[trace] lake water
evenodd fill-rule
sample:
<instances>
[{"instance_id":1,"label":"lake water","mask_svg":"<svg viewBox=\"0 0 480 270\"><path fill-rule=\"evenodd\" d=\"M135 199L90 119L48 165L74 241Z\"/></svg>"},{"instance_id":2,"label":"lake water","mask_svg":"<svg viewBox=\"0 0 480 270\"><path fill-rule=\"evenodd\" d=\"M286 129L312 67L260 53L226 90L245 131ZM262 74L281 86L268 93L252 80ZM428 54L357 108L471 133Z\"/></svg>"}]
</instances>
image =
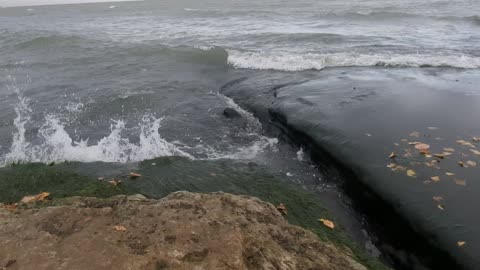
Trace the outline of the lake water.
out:
<instances>
[{"instance_id":1,"label":"lake water","mask_svg":"<svg viewBox=\"0 0 480 270\"><path fill-rule=\"evenodd\" d=\"M260 164L296 183L314 183L320 190L334 188L336 181L325 172L327 161L309 159L308 152L321 150L394 209L412 228L440 249L448 252L463 267L474 270L480 263L476 255L480 253L480 221L475 209L480 202L479 156L480 144L472 139L480 136L480 4L470 0L444 1L423 0L388 1L280 1L276 0L258 1L149 1L37 6L48 2L18 1L2 1L0 11L0 164L4 166L17 161L43 162L62 161L132 163L164 156L181 156L193 159L214 161L224 159ZM236 109L242 118L231 119L222 115L227 106ZM429 144L429 153L420 154L413 143ZM417 265L406 259L400 263ZM392 151L396 158L388 158Z\"/></svg>"}]
</instances>

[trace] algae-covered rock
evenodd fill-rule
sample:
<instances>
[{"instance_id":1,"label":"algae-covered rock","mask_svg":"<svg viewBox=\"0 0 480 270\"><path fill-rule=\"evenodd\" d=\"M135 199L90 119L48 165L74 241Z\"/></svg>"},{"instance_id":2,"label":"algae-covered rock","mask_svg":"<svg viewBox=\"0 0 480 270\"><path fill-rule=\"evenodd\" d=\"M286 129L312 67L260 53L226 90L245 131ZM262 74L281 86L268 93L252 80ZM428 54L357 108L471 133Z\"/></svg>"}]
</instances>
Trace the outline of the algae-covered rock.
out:
<instances>
[{"instance_id":1,"label":"algae-covered rock","mask_svg":"<svg viewBox=\"0 0 480 270\"><path fill-rule=\"evenodd\" d=\"M62 199L63 205L37 208L9 210L0 209L0 268L9 265L7 269L83 269L280 269L367 269L353 259L350 249L337 247L331 243L322 241L313 233L300 227L289 224L273 205L252 197L232 195L227 193L204 194L185 192L175 192L160 200L153 200L138 196L121 196L105 199L78 197Z\"/></svg>"}]
</instances>

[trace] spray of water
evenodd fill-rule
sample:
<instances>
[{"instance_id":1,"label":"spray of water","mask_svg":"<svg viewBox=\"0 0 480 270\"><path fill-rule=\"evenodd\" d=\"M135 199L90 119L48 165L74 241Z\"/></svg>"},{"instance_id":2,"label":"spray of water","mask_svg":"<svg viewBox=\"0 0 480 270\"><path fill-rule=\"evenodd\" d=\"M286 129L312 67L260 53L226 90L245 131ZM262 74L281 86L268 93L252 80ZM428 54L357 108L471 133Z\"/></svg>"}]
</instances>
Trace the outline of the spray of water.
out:
<instances>
[{"instance_id":1,"label":"spray of water","mask_svg":"<svg viewBox=\"0 0 480 270\"><path fill-rule=\"evenodd\" d=\"M138 125L140 131L134 143L127 135L126 120L111 120L110 133L96 142L91 142L87 139L74 140L66 130L67 124L63 117L53 114L47 114L44 119L35 136L26 136L29 125L33 125L32 120L32 111L29 105L30 100L22 95L23 89L11 76L8 89L17 95L18 101L15 108L16 116L13 123L12 143L8 152L2 158L0 155L0 167L16 162L37 162L68 161L91 162L97 161L108 162L135 162L165 156L180 156L195 159L194 155L211 160L222 159L230 159L247 160L252 159L267 149L275 149L278 139L256 135L251 144L244 146L234 146L230 149L219 151L209 146L199 145L195 147L190 147L179 142L169 142L163 138L159 132L163 118L158 118L153 115L147 114L143 116ZM227 98L226 103L230 106L235 108L249 120L247 131L252 134L262 128L254 116L238 107L232 100ZM81 112L84 107L81 103L69 103L66 108L70 112Z\"/></svg>"}]
</instances>

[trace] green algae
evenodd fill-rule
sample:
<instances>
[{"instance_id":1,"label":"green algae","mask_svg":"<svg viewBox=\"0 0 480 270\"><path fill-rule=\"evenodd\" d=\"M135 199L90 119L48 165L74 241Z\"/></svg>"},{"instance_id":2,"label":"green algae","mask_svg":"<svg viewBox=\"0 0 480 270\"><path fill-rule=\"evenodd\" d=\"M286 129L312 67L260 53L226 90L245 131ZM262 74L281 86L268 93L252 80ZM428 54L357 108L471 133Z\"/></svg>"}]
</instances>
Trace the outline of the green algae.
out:
<instances>
[{"instance_id":1,"label":"green algae","mask_svg":"<svg viewBox=\"0 0 480 270\"><path fill-rule=\"evenodd\" d=\"M52 164L18 164L14 166L0 169L0 202L8 203L19 201L23 196L35 194L45 191L50 192L53 199L57 199L72 196L81 196L107 198L115 195L140 193L150 198L159 199L173 192L181 190L193 192L207 193L220 191L235 194L253 196L276 205L283 203L288 209L287 219L290 223L310 230L317 234L319 238L351 251L355 259L370 269L388 269L385 265L370 256L350 238L342 228L335 221L334 216L325 209L319 202L315 194L307 191L298 186L288 182L279 174L275 174L268 171L263 167L252 163L248 164L229 161L195 161L178 157L165 157L142 162L134 166L122 164L94 163L78 163L72 162ZM321 217L334 221L337 226L333 230L325 226L318 221ZM123 182L118 185L113 185L105 181L98 180L99 177L106 180L117 179ZM132 179L128 176L130 171L141 174L140 178Z\"/></svg>"},{"instance_id":2,"label":"green algae","mask_svg":"<svg viewBox=\"0 0 480 270\"><path fill-rule=\"evenodd\" d=\"M100 181L92 177L86 176L55 166L36 163L30 163L28 164L18 164L5 168L0 168L0 202L5 203L11 203L20 201L24 196L37 194L41 192L50 192L52 198L60 198L74 196L81 196L105 198L121 194L130 194L136 191L123 186L114 186L108 183Z\"/></svg>"}]
</instances>

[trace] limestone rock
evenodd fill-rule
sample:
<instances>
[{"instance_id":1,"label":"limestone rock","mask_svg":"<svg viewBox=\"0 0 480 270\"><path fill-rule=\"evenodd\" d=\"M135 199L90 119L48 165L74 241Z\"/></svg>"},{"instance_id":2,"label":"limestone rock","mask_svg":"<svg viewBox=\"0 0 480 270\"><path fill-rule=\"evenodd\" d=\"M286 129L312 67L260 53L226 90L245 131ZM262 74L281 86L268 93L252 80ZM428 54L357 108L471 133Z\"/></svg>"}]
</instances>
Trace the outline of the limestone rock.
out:
<instances>
[{"instance_id":1,"label":"limestone rock","mask_svg":"<svg viewBox=\"0 0 480 270\"><path fill-rule=\"evenodd\" d=\"M328 270L345 269L366 270L364 266L353 260L349 251L321 241L312 232L289 224L273 205L254 198L223 193L201 194L185 192L177 192L159 200L151 200L139 196L133 197L118 196L106 200L77 197L63 201L64 205L39 208L18 209L13 212L5 209L0 210L0 268L30 270L56 269L60 270L139 269L155 270L160 269L190 270L229 269L276 269L283 270L306 269Z\"/></svg>"}]
</instances>

